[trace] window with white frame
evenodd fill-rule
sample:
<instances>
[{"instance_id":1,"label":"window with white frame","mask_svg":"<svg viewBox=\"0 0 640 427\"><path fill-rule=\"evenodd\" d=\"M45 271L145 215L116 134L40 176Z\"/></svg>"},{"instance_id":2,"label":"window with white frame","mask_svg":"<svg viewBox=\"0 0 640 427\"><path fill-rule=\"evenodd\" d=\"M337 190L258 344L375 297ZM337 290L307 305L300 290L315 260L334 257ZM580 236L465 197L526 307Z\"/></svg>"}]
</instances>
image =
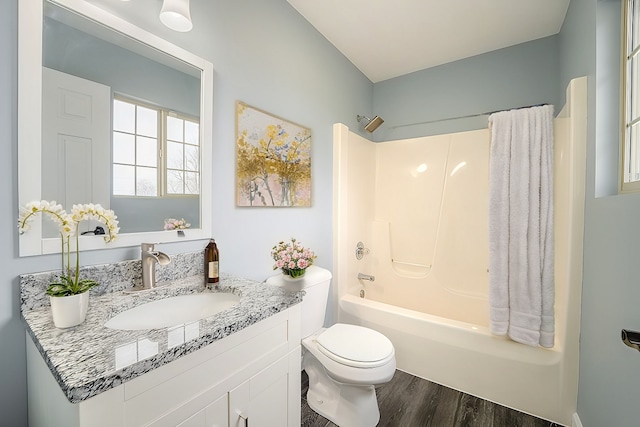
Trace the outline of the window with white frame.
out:
<instances>
[{"instance_id":1,"label":"window with white frame","mask_svg":"<svg viewBox=\"0 0 640 427\"><path fill-rule=\"evenodd\" d=\"M166 194L199 194L199 162L199 123L176 115L168 115L166 119Z\"/></svg>"},{"instance_id":2,"label":"window with white frame","mask_svg":"<svg viewBox=\"0 0 640 427\"><path fill-rule=\"evenodd\" d=\"M113 99L113 196L159 197L181 195L198 195L200 186L199 157L199 120L190 117L128 99L119 96Z\"/></svg>"},{"instance_id":3,"label":"window with white frame","mask_svg":"<svg viewBox=\"0 0 640 427\"><path fill-rule=\"evenodd\" d=\"M625 15L626 27L624 33L624 63L624 77L623 81L625 98L624 103L624 142L622 154L622 184L621 188L622 192L640 191L640 9L640 0L627 0L625 7Z\"/></svg>"}]
</instances>

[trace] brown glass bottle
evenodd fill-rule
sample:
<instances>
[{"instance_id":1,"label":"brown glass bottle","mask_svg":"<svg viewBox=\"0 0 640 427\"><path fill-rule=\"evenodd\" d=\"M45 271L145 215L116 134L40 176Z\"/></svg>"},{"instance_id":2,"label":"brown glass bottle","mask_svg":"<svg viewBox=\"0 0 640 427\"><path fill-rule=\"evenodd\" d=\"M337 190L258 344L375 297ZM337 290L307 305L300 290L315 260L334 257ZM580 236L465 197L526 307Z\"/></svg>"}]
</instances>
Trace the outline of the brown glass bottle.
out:
<instances>
[{"instance_id":1,"label":"brown glass bottle","mask_svg":"<svg viewBox=\"0 0 640 427\"><path fill-rule=\"evenodd\" d=\"M215 283L219 282L219 254L217 246L214 239L210 239L210 241L206 247L204 251L204 263L205 283Z\"/></svg>"}]
</instances>

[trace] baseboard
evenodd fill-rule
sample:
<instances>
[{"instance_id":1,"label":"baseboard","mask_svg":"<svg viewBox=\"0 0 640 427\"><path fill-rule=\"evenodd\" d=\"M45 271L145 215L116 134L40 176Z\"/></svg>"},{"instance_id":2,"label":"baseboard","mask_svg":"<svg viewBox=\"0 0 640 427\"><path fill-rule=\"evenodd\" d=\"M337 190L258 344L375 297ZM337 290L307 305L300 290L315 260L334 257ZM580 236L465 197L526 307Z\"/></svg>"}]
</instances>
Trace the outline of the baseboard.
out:
<instances>
[{"instance_id":1,"label":"baseboard","mask_svg":"<svg viewBox=\"0 0 640 427\"><path fill-rule=\"evenodd\" d=\"M583 426L579 417L577 413L574 413L572 419L572 427L583 427Z\"/></svg>"}]
</instances>

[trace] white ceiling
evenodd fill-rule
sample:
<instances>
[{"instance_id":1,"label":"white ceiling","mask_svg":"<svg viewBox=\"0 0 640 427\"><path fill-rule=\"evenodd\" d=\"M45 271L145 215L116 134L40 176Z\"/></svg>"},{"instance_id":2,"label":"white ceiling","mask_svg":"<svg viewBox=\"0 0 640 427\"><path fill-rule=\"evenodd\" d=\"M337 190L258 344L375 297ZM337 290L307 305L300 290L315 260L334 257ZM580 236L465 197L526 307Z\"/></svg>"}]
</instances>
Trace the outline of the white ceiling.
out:
<instances>
[{"instance_id":1,"label":"white ceiling","mask_svg":"<svg viewBox=\"0 0 640 427\"><path fill-rule=\"evenodd\" d=\"M287 0L292 6L374 83L420 70L555 34L560 31L570 0Z\"/></svg>"}]
</instances>

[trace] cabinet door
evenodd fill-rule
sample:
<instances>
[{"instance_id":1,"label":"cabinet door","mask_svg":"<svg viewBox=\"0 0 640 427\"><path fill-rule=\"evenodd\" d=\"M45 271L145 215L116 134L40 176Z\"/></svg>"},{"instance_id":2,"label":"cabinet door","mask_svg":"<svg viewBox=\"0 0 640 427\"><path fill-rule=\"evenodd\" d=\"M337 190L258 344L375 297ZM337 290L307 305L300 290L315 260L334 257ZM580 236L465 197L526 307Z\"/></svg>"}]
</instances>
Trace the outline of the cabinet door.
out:
<instances>
[{"instance_id":1,"label":"cabinet door","mask_svg":"<svg viewBox=\"0 0 640 427\"><path fill-rule=\"evenodd\" d=\"M228 395L226 394L205 408L205 416L206 414L205 423L206 427L227 427L229 422L228 405Z\"/></svg>"},{"instance_id":2,"label":"cabinet door","mask_svg":"<svg viewBox=\"0 0 640 427\"><path fill-rule=\"evenodd\" d=\"M286 427L288 423L288 357L284 357L260 372L233 390L229 394L229 427L270 427L277 426Z\"/></svg>"},{"instance_id":3,"label":"cabinet door","mask_svg":"<svg viewBox=\"0 0 640 427\"><path fill-rule=\"evenodd\" d=\"M177 427L228 427L228 395L225 394L205 408L196 413L184 421L177 425Z\"/></svg>"}]
</instances>

